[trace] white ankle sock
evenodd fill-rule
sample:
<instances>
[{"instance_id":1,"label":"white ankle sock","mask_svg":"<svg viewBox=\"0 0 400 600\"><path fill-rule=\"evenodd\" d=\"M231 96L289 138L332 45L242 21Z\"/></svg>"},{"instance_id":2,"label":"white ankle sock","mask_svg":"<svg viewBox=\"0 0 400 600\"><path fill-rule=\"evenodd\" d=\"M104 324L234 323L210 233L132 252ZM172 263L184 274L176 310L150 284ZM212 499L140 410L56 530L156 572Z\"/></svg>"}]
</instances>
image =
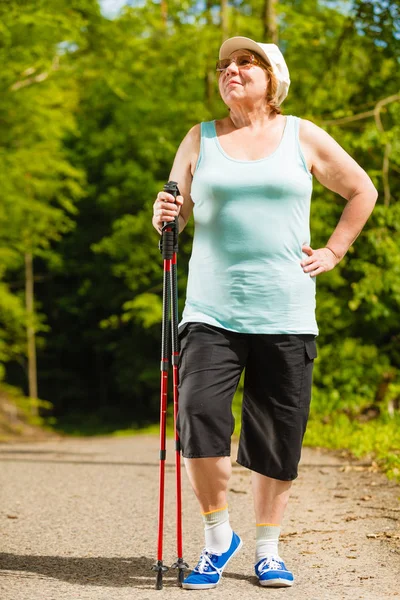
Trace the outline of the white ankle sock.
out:
<instances>
[{"instance_id":1,"label":"white ankle sock","mask_svg":"<svg viewBox=\"0 0 400 600\"><path fill-rule=\"evenodd\" d=\"M224 553L229 549L232 539L232 529L229 522L229 518L228 507L226 506L223 508L208 512L202 514L205 532L205 546L206 550L212 553Z\"/></svg>"},{"instance_id":2,"label":"white ankle sock","mask_svg":"<svg viewBox=\"0 0 400 600\"><path fill-rule=\"evenodd\" d=\"M256 524L256 543L255 562L257 563L268 555L279 556L278 545L281 528L280 525L268 524L269 523Z\"/></svg>"}]
</instances>

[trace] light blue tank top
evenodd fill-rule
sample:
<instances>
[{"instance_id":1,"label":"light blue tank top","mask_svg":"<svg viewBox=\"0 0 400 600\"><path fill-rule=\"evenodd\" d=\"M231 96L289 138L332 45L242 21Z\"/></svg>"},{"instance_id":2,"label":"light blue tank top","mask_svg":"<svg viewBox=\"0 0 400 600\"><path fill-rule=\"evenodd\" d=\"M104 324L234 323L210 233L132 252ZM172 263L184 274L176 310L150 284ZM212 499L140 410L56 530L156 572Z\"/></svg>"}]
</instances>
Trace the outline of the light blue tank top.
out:
<instances>
[{"instance_id":1,"label":"light blue tank top","mask_svg":"<svg viewBox=\"0 0 400 600\"><path fill-rule=\"evenodd\" d=\"M277 334L318 334L315 312L315 279L304 273L300 265L303 256L301 248L304 243L310 244L309 216L312 187L312 175L308 170L299 143L299 118L287 115L284 132L278 148L269 156L260 160L248 161L233 159L224 152L217 137L214 121L201 123L201 148L191 188L191 195L194 205L195 231L189 269L186 301L181 323L200 322L242 333Z\"/></svg>"}]
</instances>

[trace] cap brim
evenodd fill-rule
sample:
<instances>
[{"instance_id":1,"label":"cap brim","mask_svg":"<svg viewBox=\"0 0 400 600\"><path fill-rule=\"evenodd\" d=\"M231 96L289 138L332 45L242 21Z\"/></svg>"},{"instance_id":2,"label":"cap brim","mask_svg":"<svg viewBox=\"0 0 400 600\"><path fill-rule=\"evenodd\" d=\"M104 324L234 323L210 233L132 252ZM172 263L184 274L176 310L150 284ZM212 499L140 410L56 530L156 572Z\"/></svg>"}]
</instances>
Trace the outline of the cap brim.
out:
<instances>
[{"instance_id":1,"label":"cap brim","mask_svg":"<svg viewBox=\"0 0 400 600\"><path fill-rule=\"evenodd\" d=\"M221 45L219 53L219 59L223 59L227 58L235 51L241 49L246 49L251 50L255 52L264 58L269 66L271 63L267 56L259 45L253 40L249 38L241 36L237 36L227 40Z\"/></svg>"}]
</instances>

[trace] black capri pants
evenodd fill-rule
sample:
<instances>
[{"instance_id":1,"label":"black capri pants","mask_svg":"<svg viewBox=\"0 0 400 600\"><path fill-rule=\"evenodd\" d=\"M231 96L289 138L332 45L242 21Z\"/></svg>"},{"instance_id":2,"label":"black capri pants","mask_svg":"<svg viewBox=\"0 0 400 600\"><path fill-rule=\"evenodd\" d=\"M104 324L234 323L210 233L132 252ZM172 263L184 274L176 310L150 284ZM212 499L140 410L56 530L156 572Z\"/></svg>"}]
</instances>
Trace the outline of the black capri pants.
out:
<instances>
[{"instance_id":1,"label":"black capri pants","mask_svg":"<svg viewBox=\"0 0 400 600\"><path fill-rule=\"evenodd\" d=\"M243 369L245 373L241 431L237 459L239 464L251 470L275 479L287 481L297 478L302 443L308 419L311 396L313 362L317 355L315 337L311 334L252 334L238 333L201 323L188 323L180 328L181 347L179 373L179 408L177 424L183 456L187 458L230 456L232 435L235 425L231 407L233 398Z\"/></svg>"}]
</instances>

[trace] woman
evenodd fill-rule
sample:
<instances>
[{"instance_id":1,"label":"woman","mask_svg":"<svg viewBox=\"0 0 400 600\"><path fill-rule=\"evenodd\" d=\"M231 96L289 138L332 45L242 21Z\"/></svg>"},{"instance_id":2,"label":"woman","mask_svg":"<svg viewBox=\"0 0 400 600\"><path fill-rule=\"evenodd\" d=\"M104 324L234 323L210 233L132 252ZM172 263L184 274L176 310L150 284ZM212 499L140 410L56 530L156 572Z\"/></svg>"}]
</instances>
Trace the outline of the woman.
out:
<instances>
[{"instance_id":1,"label":"woman","mask_svg":"<svg viewBox=\"0 0 400 600\"><path fill-rule=\"evenodd\" d=\"M280 114L280 105L287 95L290 82L287 66L276 45L258 43L245 37L233 37L222 44L217 65L220 94L230 113L222 120L197 125L188 132L177 152L170 178L178 183L181 194L177 199L161 191L154 204L153 224L159 233L163 224L178 216L181 231L194 212L195 232L190 263L186 302L180 329L181 343L179 429L187 473L202 510L205 532L205 548L196 567L183 583L185 589L207 589L218 585L225 565L241 547L241 538L230 528L227 504L227 488L231 472L230 440L234 425L230 407L242 370L246 367L238 463L251 470L256 522L255 572L262 586L292 586L294 577L279 556L278 545L280 529L291 486L295 478L310 406L313 361L316 356L315 277L334 268L363 229L378 195L366 172L325 132L311 122ZM309 217L313 175L321 184L348 200L341 217L325 247L314 250L310 244Z\"/></svg>"}]
</instances>

